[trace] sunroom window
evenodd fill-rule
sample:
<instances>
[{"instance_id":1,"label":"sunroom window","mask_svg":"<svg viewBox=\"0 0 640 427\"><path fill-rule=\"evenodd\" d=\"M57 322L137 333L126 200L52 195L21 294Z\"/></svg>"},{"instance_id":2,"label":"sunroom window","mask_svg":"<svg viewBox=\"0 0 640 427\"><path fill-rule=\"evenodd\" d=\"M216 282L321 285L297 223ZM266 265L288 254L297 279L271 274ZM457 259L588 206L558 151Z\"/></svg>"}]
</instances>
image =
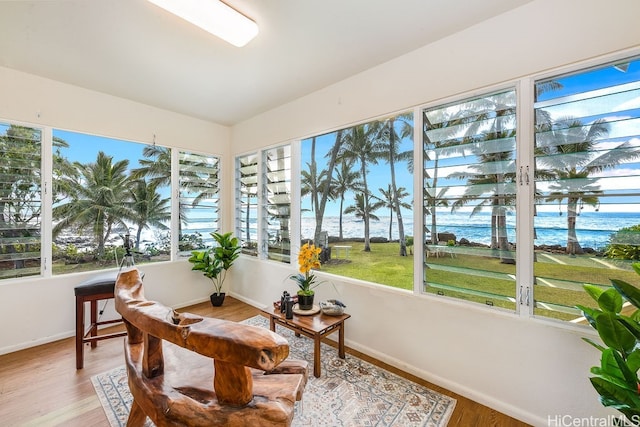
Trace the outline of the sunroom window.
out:
<instances>
[{"instance_id":1,"label":"sunroom window","mask_svg":"<svg viewBox=\"0 0 640 427\"><path fill-rule=\"evenodd\" d=\"M53 274L58 274L114 267L121 263L124 252L124 240L129 234L136 263L168 260L170 256L170 241L168 237L170 222L170 149L86 134L53 129L53 187L52 191L53 245Z\"/></svg>"},{"instance_id":2,"label":"sunroom window","mask_svg":"<svg viewBox=\"0 0 640 427\"><path fill-rule=\"evenodd\" d=\"M423 182L425 263L424 268L424 288L427 292L515 310L515 272L516 156L516 94L514 90L507 90L424 110L424 169Z\"/></svg>"},{"instance_id":3,"label":"sunroom window","mask_svg":"<svg viewBox=\"0 0 640 427\"><path fill-rule=\"evenodd\" d=\"M182 151L179 154L179 214L180 218L179 249L180 254L186 256L190 255L190 251L203 249L214 245L214 240L210 233L219 231L219 187L220 159L214 156Z\"/></svg>"},{"instance_id":4,"label":"sunroom window","mask_svg":"<svg viewBox=\"0 0 640 427\"><path fill-rule=\"evenodd\" d=\"M408 112L357 125L303 140L301 146L301 236L304 241L311 241L327 250L321 255L323 271L342 276L409 290L413 289L413 219L411 207L413 196L413 143L414 123L413 114Z\"/></svg>"},{"instance_id":5,"label":"sunroom window","mask_svg":"<svg viewBox=\"0 0 640 427\"><path fill-rule=\"evenodd\" d=\"M263 175L263 210L262 215L263 253L266 258L287 263L290 261L291 236L291 146L287 145L262 151Z\"/></svg>"},{"instance_id":6,"label":"sunroom window","mask_svg":"<svg viewBox=\"0 0 640 427\"><path fill-rule=\"evenodd\" d=\"M0 123L0 188L0 279L39 275L41 271L41 221L42 217L41 180L41 156L42 134L40 129Z\"/></svg>"},{"instance_id":7,"label":"sunroom window","mask_svg":"<svg viewBox=\"0 0 640 427\"><path fill-rule=\"evenodd\" d=\"M247 155L236 157L236 196L235 200L236 212L236 236L240 239L243 253L248 255L257 256L258 252L258 183L258 156L256 153Z\"/></svg>"},{"instance_id":8,"label":"sunroom window","mask_svg":"<svg viewBox=\"0 0 640 427\"><path fill-rule=\"evenodd\" d=\"M580 322L580 312L575 308L575 304L590 305L592 301L583 290L583 284L588 283L608 287L612 277L633 283L637 278L630 265L640 260L640 58L633 58L570 74L557 76L536 82L535 125L535 199L534 235L535 263L534 311L536 315Z\"/></svg>"}]
</instances>

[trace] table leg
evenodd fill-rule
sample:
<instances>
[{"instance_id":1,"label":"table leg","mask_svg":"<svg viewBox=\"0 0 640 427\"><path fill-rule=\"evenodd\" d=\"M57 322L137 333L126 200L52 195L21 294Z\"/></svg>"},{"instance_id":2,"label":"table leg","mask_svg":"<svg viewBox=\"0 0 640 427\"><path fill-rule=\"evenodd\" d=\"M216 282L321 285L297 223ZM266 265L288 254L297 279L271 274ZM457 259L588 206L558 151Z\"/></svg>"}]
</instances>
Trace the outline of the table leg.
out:
<instances>
[{"instance_id":1,"label":"table leg","mask_svg":"<svg viewBox=\"0 0 640 427\"><path fill-rule=\"evenodd\" d=\"M275 332L275 318L272 316L270 316L270 330L274 332Z\"/></svg>"},{"instance_id":2,"label":"table leg","mask_svg":"<svg viewBox=\"0 0 640 427\"><path fill-rule=\"evenodd\" d=\"M314 375L317 379L321 376L320 353L320 348L321 338L318 334L314 338Z\"/></svg>"},{"instance_id":3,"label":"table leg","mask_svg":"<svg viewBox=\"0 0 640 427\"><path fill-rule=\"evenodd\" d=\"M84 329L84 302L82 301L82 297L77 296L76 299L76 369L83 369L83 355L84 345L83 340L85 332Z\"/></svg>"},{"instance_id":4,"label":"table leg","mask_svg":"<svg viewBox=\"0 0 640 427\"><path fill-rule=\"evenodd\" d=\"M339 334L338 353L339 357L343 359L345 358L344 334L344 323L343 321L340 325L339 330Z\"/></svg>"},{"instance_id":5,"label":"table leg","mask_svg":"<svg viewBox=\"0 0 640 427\"><path fill-rule=\"evenodd\" d=\"M90 315L91 321L91 331L90 336L93 337L97 336L97 327L98 315L97 300L91 300L90 306L91 311ZM96 348L97 346L97 340L93 340L95 341L91 341L91 348Z\"/></svg>"}]
</instances>

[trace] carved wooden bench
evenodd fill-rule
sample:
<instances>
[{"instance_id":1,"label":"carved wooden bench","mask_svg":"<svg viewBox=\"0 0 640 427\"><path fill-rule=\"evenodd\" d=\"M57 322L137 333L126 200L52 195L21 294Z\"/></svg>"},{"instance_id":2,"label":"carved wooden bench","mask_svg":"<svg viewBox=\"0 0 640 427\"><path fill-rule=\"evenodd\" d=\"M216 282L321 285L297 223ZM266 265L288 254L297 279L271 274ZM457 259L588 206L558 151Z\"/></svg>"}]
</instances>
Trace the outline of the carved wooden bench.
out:
<instances>
[{"instance_id":1,"label":"carved wooden bench","mask_svg":"<svg viewBox=\"0 0 640 427\"><path fill-rule=\"evenodd\" d=\"M121 273L116 282L115 293L116 308L125 321L128 336L125 340L125 354L129 387L134 398L127 426L143 426L147 416L157 425L220 426L289 426L292 420L295 402L301 399L307 379L307 361L286 360L290 348L284 338L266 329L213 318L206 318L186 313L179 313L156 302L146 300L143 293L143 285L137 270L133 268Z\"/></svg>"}]
</instances>

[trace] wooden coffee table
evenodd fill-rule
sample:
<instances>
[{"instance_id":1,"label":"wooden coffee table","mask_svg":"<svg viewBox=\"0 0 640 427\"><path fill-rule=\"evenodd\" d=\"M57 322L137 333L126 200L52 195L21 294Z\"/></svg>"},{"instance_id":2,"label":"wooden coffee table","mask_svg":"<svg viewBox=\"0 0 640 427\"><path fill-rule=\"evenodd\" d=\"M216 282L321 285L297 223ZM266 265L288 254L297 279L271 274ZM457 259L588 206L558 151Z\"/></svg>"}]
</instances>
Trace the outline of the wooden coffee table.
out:
<instances>
[{"instance_id":1,"label":"wooden coffee table","mask_svg":"<svg viewBox=\"0 0 640 427\"><path fill-rule=\"evenodd\" d=\"M275 309L272 311L262 310L263 314L270 319L270 330L275 332L276 323L295 332L296 336L304 335L314 340L314 377L321 377L320 350L321 339L336 331L339 331L338 346L338 356L343 359L345 358L344 336L344 321L352 316L345 313L339 316L331 316L320 313L313 315L300 315L294 314L292 319L285 319L285 313L281 313L279 309Z\"/></svg>"}]
</instances>

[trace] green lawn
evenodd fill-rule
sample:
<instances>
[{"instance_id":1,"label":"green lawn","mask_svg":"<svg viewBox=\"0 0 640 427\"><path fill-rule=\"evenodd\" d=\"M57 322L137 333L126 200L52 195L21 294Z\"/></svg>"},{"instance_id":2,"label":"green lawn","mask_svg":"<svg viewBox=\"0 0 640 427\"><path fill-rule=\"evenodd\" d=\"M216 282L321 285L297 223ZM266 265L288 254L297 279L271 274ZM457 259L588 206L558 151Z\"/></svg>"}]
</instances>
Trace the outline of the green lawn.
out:
<instances>
[{"instance_id":1,"label":"green lawn","mask_svg":"<svg viewBox=\"0 0 640 427\"><path fill-rule=\"evenodd\" d=\"M413 289L413 256L403 257L399 256L399 245L392 243L379 243L371 244L371 252L364 252L364 243L354 242L344 242L340 245L351 245L347 262L342 262L344 254L341 250L340 257L337 264L335 259L331 262L323 265L320 270L335 274L409 290Z\"/></svg>"},{"instance_id":2,"label":"green lawn","mask_svg":"<svg viewBox=\"0 0 640 427\"><path fill-rule=\"evenodd\" d=\"M637 284L638 278L628 262L603 259L597 259L592 255L572 257L561 254L546 255L539 254L534 265L534 273L536 277L535 294L536 305L535 313L543 316L570 320L579 316L579 312L574 308L577 303L593 307L593 301L582 289L583 283L588 283L609 286L611 277ZM475 250L471 251L459 251L454 258L449 255L427 258L427 292L436 293L515 310L516 299L515 264L502 264L498 258L491 257L491 250ZM371 252L363 252L364 243L344 242L340 245L351 245L349 259L345 262L341 251L339 261L334 260L322 266L322 271L409 290L413 290L413 256L400 257L398 243L371 243Z\"/></svg>"}]
</instances>

